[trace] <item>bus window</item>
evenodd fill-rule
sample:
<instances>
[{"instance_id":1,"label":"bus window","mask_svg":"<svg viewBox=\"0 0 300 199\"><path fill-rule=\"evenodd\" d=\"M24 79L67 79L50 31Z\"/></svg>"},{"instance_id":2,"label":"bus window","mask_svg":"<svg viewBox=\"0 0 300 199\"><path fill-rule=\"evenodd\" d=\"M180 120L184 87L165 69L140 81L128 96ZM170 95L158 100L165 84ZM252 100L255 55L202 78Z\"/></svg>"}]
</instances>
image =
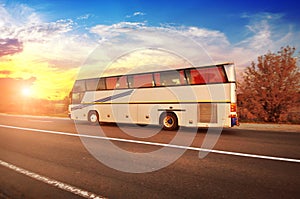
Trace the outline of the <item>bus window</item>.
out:
<instances>
[{"instance_id":1,"label":"bus window","mask_svg":"<svg viewBox=\"0 0 300 199\"><path fill-rule=\"evenodd\" d=\"M200 72L206 83L222 83L226 82L226 77L224 72L222 68L220 67L214 67L212 68L208 68L200 70Z\"/></svg>"},{"instance_id":2,"label":"bus window","mask_svg":"<svg viewBox=\"0 0 300 199\"><path fill-rule=\"evenodd\" d=\"M181 71L171 71L161 72L160 75L160 85L165 86L181 85L185 85L186 83L186 81L184 76L184 72L183 70Z\"/></svg>"},{"instance_id":3,"label":"bus window","mask_svg":"<svg viewBox=\"0 0 300 199\"><path fill-rule=\"evenodd\" d=\"M77 93L72 93L72 99L71 97L72 104L80 104L84 95L84 92L75 92Z\"/></svg>"},{"instance_id":4,"label":"bus window","mask_svg":"<svg viewBox=\"0 0 300 199\"><path fill-rule=\"evenodd\" d=\"M155 86L161 86L160 73L154 73L154 76Z\"/></svg>"},{"instance_id":5,"label":"bus window","mask_svg":"<svg viewBox=\"0 0 300 199\"><path fill-rule=\"evenodd\" d=\"M128 76L121 76L123 77L119 77L118 80L117 85L116 83L116 88L124 88L122 89L127 88L128 88L127 77Z\"/></svg>"},{"instance_id":6,"label":"bus window","mask_svg":"<svg viewBox=\"0 0 300 199\"><path fill-rule=\"evenodd\" d=\"M105 83L105 79L104 78L100 78L98 82L97 89L98 90L105 90L106 88Z\"/></svg>"},{"instance_id":7,"label":"bus window","mask_svg":"<svg viewBox=\"0 0 300 199\"><path fill-rule=\"evenodd\" d=\"M226 82L226 77L224 72L222 68L220 67L213 67L209 68L197 69L192 69L186 70L187 80L188 78L188 83L192 85L197 84L216 83L222 83Z\"/></svg>"},{"instance_id":8,"label":"bus window","mask_svg":"<svg viewBox=\"0 0 300 199\"><path fill-rule=\"evenodd\" d=\"M117 77L109 77L111 78L106 78L106 85L107 89L112 90L110 89L115 89L117 82Z\"/></svg>"},{"instance_id":9,"label":"bus window","mask_svg":"<svg viewBox=\"0 0 300 199\"><path fill-rule=\"evenodd\" d=\"M179 73L180 77L179 75L180 79L180 84L183 85L187 84L186 78L184 72L184 70L180 70Z\"/></svg>"},{"instance_id":10,"label":"bus window","mask_svg":"<svg viewBox=\"0 0 300 199\"><path fill-rule=\"evenodd\" d=\"M77 80L74 85L73 90L73 92L82 92L86 90L85 85L85 80Z\"/></svg>"},{"instance_id":11,"label":"bus window","mask_svg":"<svg viewBox=\"0 0 300 199\"><path fill-rule=\"evenodd\" d=\"M152 87L153 85L153 79L152 74L144 74L140 75L133 75L128 77L128 80L130 88L139 88Z\"/></svg>"},{"instance_id":12,"label":"bus window","mask_svg":"<svg viewBox=\"0 0 300 199\"><path fill-rule=\"evenodd\" d=\"M89 91L96 91L99 79L87 79L86 82L86 90Z\"/></svg>"},{"instance_id":13,"label":"bus window","mask_svg":"<svg viewBox=\"0 0 300 199\"><path fill-rule=\"evenodd\" d=\"M187 75L188 83L192 85L197 84L205 84L205 80L203 79L202 74L201 76L199 70L195 69L189 69L191 70L187 70L186 73Z\"/></svg>"}]
</instances>

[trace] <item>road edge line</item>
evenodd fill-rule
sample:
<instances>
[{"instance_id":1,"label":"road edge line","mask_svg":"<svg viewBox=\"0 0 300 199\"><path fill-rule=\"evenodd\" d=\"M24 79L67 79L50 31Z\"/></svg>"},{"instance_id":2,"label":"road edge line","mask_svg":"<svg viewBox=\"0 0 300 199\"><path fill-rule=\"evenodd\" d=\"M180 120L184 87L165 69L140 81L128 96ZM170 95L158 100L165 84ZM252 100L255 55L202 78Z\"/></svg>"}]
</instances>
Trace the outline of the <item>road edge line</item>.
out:
<instances>
[{"instance_id":1,"label":"road edge line","mask_svg":"<svg viewBox=\"0 0 300 199\"><path fill-rule=\"evenodd\" d=\"M235 156L246 157L262 159L272 160L289 162L300 163L300 159L285 158L281 157L277 157L262 155L251 154L236 152L227 151L210 149L200 148L188 146L175 145L171 144L161 143L152 142L135 140L124 139L120 138L108 137L96 136L92 135L80 134L68 133L66 132L56 131L37 129L22 127L18 127L6 125L1 125L0 123L0 127L7 128L22 130L28 131L32 131L46 133L71 136L87 138L98 139L114 141L131 143L149 145L166 147L173 148L189 150L204 152L214 153L226 155L231 155Z\"/></svg>"}]
</instances>

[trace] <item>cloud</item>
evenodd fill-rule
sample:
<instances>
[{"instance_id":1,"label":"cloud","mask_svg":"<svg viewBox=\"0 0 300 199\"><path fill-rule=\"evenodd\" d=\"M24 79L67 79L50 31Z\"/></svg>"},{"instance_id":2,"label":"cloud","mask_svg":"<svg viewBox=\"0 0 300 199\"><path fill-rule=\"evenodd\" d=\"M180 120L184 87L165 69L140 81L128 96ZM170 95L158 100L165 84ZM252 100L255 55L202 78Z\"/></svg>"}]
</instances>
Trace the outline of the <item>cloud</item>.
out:
<instances>
[{"instance_id":1,"label":"cloud","mask_svg":"<svg viewBox=\"0 0 300 199\"><path fill-rule=\"evenodd\" d=\"M275 51L279 50L281 46L291 45L296 47L300 47L299 44L300 43L296 36L299 32L299 30L295 29L295 25L290 23L285 20L285 15L281 13L277 13L261 12L263 13L249 14L244 13L241 17L249 20L249 23L245 26L245 30L249 38L247 38L235 45L249 48L255 50L259 53L264 53L268 51Z\"/></svg>"},{"instance_id":2,"label":"cloud","mask_svg":"<svg viewBox=\"0 0 300 199\"><path fill-rule=\"evenodd\" d=\"M175 68L206 65L210 65L220 61L219 57L215 56L211 56L210 52L216 47L221 48L230 45L226 37L222 32L218 31L201 28L180 26L181 27L167 26L149 26L145 23L135 22L122 22L110 25L98 25L91 28L90 32L99 35L99 46L90 56L84 65L79 76L83 78L98 76L104 72L114 74L131 70L135 67L140 67L143 71L147 71L151 69L162 70L169 68Z\"/></svg>"},{"instance_id":3,"label":"cloud","mask_svg":"<svg viewBox=\"0 0 300 199\"><path fill-rule=\"evenodd\" d=\"M78 20L85 20L89 19L92 15L90 14L87 14L77 17Z\"/></svg>"},{"instance_id":4,"label":"cloud","mask_svg":"<svg viewBox=\"0 0 300 199\"><path fill-rule=\"evenodd\" d=\"M246 26L248 30L252 32L254 35L251 37L244 40L237 45L249 46L247 47L255 50L259 50L269 48L273 45L273 42L271 38L271 33L270 26L267 21L262 21L260 22L252 25L248 25Z\"/></svg>"},{"instance_id":5,"label":"cloud","mask_svg":"<svg viewBox=\"0 0 300 199\"><path fill-rule=\"evenodd\" d=\"M89 38L83 35L78 34L73 31L76 24L72 19L62 19L52 22L46 22L42 21L43 17L38 15L34 10L23 5L16 5L12 8L7 8L0 4L0 39L16 39L23 44L23 53L28 55L28 57L36 57L37 61L45 60L58 60L62 59L65 63L67 59L72 63L77 63L77 67L81 63L93 47L94 42Z\"/></svg>"},{"instance_id":6,"label":"cloud","mask_svg":"<svg viewBox=\"0 0 300 199\"><path fill-rule=\"evenodd\" d=\"M105 40L117 37L118 36L127 32L131 32L133 30L140 30L144 27L146 27L146 24L142 22L120 22L115 24L109 25L97 25L91 28L90 27L90 32L99 35L101 38L101 40Z\"/></svg>"},{"instance_id":7,"label":"cloud","mask_svg":"<svg viewBox=\"0 0 300 199\"><path fill-rule=\"evenodd\" d=\"M134 11L133 16L144 16L146 14L142 12L135 12Z\"/></svg>"},{"instance_id":8,"label":"cloud","mask_svg":"<svg viewBox=\"0 0 300 199\"><path fill-rule=\"evenodd\" d=\"M2 39L0 37L0 57L7 55L12 55L16 53L22 52L23 48L23 43L21 42L17 39L8 39L10 38Z\"/></svg>"},{"instance_id":9,"label":"cloud","mask_svg":"<svg viewBox=\"0 0 300 199\"><path fill-rule=\"evenodd\" d=\"M0 75L6 75L7 76L11 74L11 71L7 70L2 70L1 72L0 70Z\"/></svg>"},{"instance_id":10,"label":"cloud","mask_svg":"<svg viewBox=\"0 0 300 199\"><path fill-rule=\"evenodd\" d=\"M152 26L147 26L147 24L143 22L120 22L115 24L109 25L98 25L91 28L90 32L98 35L105 40L115 41L114 39L118 38L118 41L123 42L119 39L128 40L138 43L138 42L143 43L150 45L151 43L156 44L160 42L164 43L168 41L161 41L161 39L166 39L166 37L175 36L174 41L179 37L184 37L187 39L192 39L206 46L213 45L226 46L230 44L225 35L225 34L219 31L202 28L181 26L177 27L173 26L158 26L160 27ZM178 41L178 45L184 45L184 41Z\"/></svg>"},{"instance_id":11,"label":"cloud","mask_svg":"<svg viewBox=\"0 0 300 199\"><path fill-rule=\"evenodd\" d=\"M129 18L141 16L145 16L146 14L142 12L138 11L136 12L135 12L131 15L127 15L126 18Z\"/></svg>"}]
</instances>

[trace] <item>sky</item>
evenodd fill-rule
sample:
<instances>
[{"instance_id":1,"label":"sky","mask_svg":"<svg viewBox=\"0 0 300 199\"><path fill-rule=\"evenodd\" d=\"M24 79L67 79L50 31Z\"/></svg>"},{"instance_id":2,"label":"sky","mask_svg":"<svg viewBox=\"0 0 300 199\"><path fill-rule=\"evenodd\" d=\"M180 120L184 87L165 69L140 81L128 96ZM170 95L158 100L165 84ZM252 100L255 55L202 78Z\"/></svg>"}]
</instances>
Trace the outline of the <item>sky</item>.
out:
<instances>
[{"instance_id":1,"label":"sky","mask_svg":"<svg viewBox=\"0 0 300 199\"><path fill-rule=\"evenodd\" d=\"M37 98L55 100L62 99L69 93L76 78L96 77L104 73L110 74L131 72L135 66L149 70L157 66L161 68L184 67L188 65L198 66L226 62L234 62L239 73L259 56L269 52L277 52L281 47L289 45L297 48L295 56L299 57L300 41L300 13L295 1L262 0L258 1L219 1L200 0L170 1L162 0L158 1L134 0L102 0L96 1L46 0L0 0L0 78L8 78L32 80L32 84L29 89L32 97Z\"/></svg>"}]
</instances>

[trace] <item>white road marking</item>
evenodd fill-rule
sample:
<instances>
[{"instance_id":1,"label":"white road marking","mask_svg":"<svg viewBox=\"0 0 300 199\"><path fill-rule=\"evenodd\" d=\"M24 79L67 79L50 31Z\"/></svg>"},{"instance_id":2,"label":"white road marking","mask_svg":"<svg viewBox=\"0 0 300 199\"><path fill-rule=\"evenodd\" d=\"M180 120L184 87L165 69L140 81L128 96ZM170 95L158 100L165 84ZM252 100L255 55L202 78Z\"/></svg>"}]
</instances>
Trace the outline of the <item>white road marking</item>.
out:
<instances>
[{"instance_id":1,"label":"white road marking","mask_svg":"<svg viewBox=\"0 0 300 199\"><path fill-rule=\"evenodd\" d=\"M0 127L14 129L29 131L39 132L46 133L64 135L68 136L81 137L97 139L116 141L123 142L131 143L148 145L157 146L167 147L181 149L189 150L206 152L213 153L228 155L238 156L242 157L246 157L262 159L281 161L289 162L300 163L300 159L296 159L280 157L276 157L270 156L251 154L236 152L227 151L210 149L201 148L186 146L177 145L161 143L142 141L125 139L119 138L109 137L95 136L83 134L77 134L58 131L45 130L21 127L12 126L6 125L1 125L0 123Z\"/></svg>"},{"instance_id":2,"label":"white road marking","mask_svg":"<svg viewBox=\"0 0 300 199\"><path fill-rule=\"evenodd\" d=\"M94 199L103 199L104 197L98 195L82 189L76 187L59 181L46 177L30 171L26 170L22 168L6 162L1 160L0 161L0 165L19 173L23 174L29 177L42 182L53 186L63 190L66 191L70 192L76 195L78 195L85 198Z\"/></svg>"}]
</instances>

